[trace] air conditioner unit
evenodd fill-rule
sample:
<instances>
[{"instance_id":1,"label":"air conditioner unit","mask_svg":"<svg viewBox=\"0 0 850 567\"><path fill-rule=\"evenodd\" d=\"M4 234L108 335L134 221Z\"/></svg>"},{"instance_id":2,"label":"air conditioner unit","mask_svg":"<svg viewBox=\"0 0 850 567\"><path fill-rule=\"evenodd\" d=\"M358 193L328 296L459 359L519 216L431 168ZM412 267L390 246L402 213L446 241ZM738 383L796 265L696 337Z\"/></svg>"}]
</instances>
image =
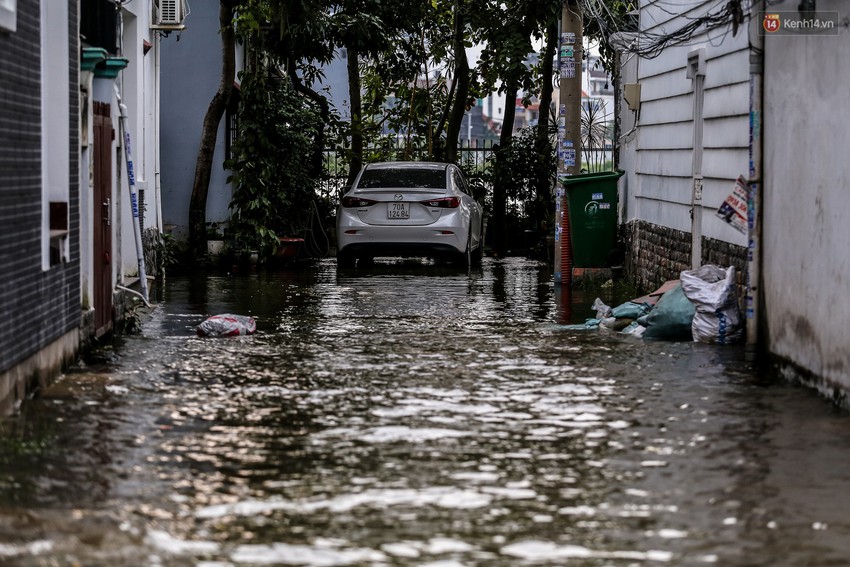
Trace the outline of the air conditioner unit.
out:
<instances>
[{"instance_id":1,"label":"air conditioner unit","mask_svg":"<svg viewBox=\"0 0 850 567\"><path fill-rule=\"evenodd\" d=\"M178 26L182 24L188 12L188 7L185 0L156 0L154 19L156 25L173 26Z\"/></svg>"}]
</instances>

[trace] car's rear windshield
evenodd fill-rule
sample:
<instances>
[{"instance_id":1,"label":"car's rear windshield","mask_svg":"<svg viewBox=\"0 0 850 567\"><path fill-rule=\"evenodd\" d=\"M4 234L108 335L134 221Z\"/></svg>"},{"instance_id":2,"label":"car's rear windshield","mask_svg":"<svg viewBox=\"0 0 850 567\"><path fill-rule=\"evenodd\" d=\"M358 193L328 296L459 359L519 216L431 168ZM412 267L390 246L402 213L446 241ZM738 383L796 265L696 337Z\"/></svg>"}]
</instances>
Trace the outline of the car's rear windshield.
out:
<instances>
[{"instance_id":1,"label":"car's rear windshield","mask_svg":"<svg viewBox=\"0 0 850 567\"><path fill-rule=\"evenodd\" d=\"M367 169L363 172L357 188L398 188L402 187L419 188L433 188L437 189L446 187L446 173L444 169L380 168L382 169Z\"/></svg>"}]
</instances>

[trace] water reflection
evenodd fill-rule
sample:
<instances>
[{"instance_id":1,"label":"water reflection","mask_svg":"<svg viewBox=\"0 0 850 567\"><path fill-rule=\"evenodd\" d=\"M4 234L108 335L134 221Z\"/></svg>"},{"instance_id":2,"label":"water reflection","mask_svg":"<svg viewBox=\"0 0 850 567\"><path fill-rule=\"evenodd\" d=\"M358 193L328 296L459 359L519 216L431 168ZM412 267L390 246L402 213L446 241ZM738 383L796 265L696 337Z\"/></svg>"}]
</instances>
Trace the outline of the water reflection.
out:
<instances>
[{"instance_id":1,"label":"water reflection","mask_svg":"<svg viewBox=\"0 0 850 567\"><path fill-rule=\"evenodd\" d=\"M571 286L558 284L554 289L554 297L557 315L556 318L557 323L564 325L570 325L573 321L573 297L574 291Z\"/></svg>"},{"instance_id":2,"label":"water reflection","mask_svg":"<svg viewBox=\"0 0 850 567\"><path fill-rule=\"evenodd\" d=\"M850 550L844 486L850 476L847 416L805 391L756 379L738 349L647 341L599 331L573 331L564 325L589 318L593 298L556 289L546 265L507 259L468 272L450 267L403 263L339 272L331 261L308 271L183 278L169 281L162 303L143 329L96 365L76 370L45 398L27 404L23 414L7 423L0 467L0 559L13 566L74 562L87 565L564 565L700 564L753 565L839 564ZM198 339L193 328L208 315L222 312L250 313L258 319L257 335L224 340Z\"/></svg>"}]
</instances>

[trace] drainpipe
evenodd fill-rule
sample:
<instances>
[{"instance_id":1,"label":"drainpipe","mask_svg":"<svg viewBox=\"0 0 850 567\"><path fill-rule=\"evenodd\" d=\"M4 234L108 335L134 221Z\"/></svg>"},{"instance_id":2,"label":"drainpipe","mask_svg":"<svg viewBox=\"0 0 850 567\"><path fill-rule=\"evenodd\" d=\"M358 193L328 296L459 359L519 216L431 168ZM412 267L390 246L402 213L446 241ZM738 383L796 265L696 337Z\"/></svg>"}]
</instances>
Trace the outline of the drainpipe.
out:
<instances>
[{"instance_id":1,"label":"drainpipe","mask_svg":"<svg viewBox=\"0 0 850 567\"><path fill-rule=\"evenodd\" d=\"M128 123L129 116L127 106L123 103L124 83L122 74L121 78L113 85L115 97L119 111L119 123L120 143L123 147L126 167L134 237L137 256L138 275L141 291L140 295L148 306L149 304L149 296L143 244L141 233L138 193L135 184L135 171L131 149L131 138ZM125 30L124 23L124 13L121 5L115 5L119 15L118 22L119 52L123 55L125 46L124 35ZM120 172L119 174L118 187L120 191ZM124 231L119 230L119 235Z\"/></svg>"},{"instance_id":2,"label":"drainpipe","mask_svg":"<svg viewBox=\"0 0 850 567\"><path fill-rule=\"evenodd\" d=\"M160 116L161 112L161 82L160 78L161 68L161 51L162 47L161 34L158 32L154 32L155 69L154 76L154 123L153 127L154 131L154 191L156 210L156 220L158 233L162 234L163 230L162 209L160 156L161 138Z\"/></svg>"},{"instance_id":3,"label":"drainpipe","mask_svg":"<svg viewBox=\"0 0 850 567\"><path fill-rule=\"evenodd\" d=\"M750 72L749 163L748 198L748 237L746 319L746 342L748 346L754 348L758 346L759 338L759 330L761 270L761 210L763 183L762 176L763 145L762 134L763 75L764 67L764 38L761 32L761 21L758 16L750 19ZM755 1L752 7L753 12L757 9L765 10L763 2Z\"/></svg>"},{"instance_id":4,"label":"drainpipe","mask_svg":"<svg viewBox=\"0 0 850 567\"><path fill-rule=\"evenodd\" d=\"M689 53L688 62L687 77L692 79L694 95L693 102L693 141L692 174L691 230L692 236L691 261L691 269L698 269L702 262L702 227L703 207L702 203L703 183L702 169L704 144L703 133L704 119L703 115L704 103L704 90L706 66L705 48L698 48Z\"/></svg>"},{"instance_id":5,"label":"drainpipe","mask_svg":"<svg viewBox=\"0 0 850 567\"><path fill-rule=\"evenodd\" d=\"M123 103L118 86L114 86L120 112L119 119L119 126L125 157L132 217L133 230L138 263L138 274L142 297L147 304L149 298L145 265L143 244L141 236L140 217L138 201L138 195L135 185L135 173L131 150L131 137L127 126L128 116L127 106Z\"/></svg>"}]
</instances>

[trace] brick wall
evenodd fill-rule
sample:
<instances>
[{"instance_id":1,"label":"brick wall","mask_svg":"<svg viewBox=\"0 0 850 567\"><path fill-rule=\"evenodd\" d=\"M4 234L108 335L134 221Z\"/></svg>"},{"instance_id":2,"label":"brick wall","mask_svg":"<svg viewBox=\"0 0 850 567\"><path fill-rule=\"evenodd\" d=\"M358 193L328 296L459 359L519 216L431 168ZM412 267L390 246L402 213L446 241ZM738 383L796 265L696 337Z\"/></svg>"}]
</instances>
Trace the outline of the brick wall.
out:
<instances>
[{"instance_id":1,"label":"brick wall","mask_svg":"<svg viewBox=\"0 0 850 567\"><path fill-rule=\"evenodd\" d=\"M624 225L624 239L627 244L626 275L629 281L644 292L653 291L666 281L678 279L681 271L691 269L691 233L676 230L642 221L633 221ZM710 238L702 238L702 264L715 264L725 268L731 265L735 266L738 279L738 297L744 299L746 292L746 264L747 252L746 248Z\"/></svg>"},{"instance_id":2,"label":"brick wall","mask_svg":"<svg viewBox=\"0 0 850 567\"><path fill-rule=\"evenodd\" d=\"M0 34L0 228L0 312L3 318L0 327L0 375L80 326L79 204L79 126L77 0L68 0L70 41L69 52L70 110L70 156L71 172L69 181L70 260L45 271L42 267L41 112L40 15L39 0L17 0L17 32Z\"/></svg>"},{"instance_id":3,"label":"brick wall","mask_svg":"<svg viewBox=\"0 0 850 567\"><path fill-rule=\"evenodd\" d=\"M78 25L80 0L66 0L68 4L69 54L69 88L70 92L69 129L69 149L70 159L69 214L70 218L69 227L69 261L63 276L63 284L66 288L69 300L65 306L66 319L65 328L79 327L81 322L80 229L81 214L80 209L80 120L79 59L80 49Z\"/></svg>"}]
</instances>

